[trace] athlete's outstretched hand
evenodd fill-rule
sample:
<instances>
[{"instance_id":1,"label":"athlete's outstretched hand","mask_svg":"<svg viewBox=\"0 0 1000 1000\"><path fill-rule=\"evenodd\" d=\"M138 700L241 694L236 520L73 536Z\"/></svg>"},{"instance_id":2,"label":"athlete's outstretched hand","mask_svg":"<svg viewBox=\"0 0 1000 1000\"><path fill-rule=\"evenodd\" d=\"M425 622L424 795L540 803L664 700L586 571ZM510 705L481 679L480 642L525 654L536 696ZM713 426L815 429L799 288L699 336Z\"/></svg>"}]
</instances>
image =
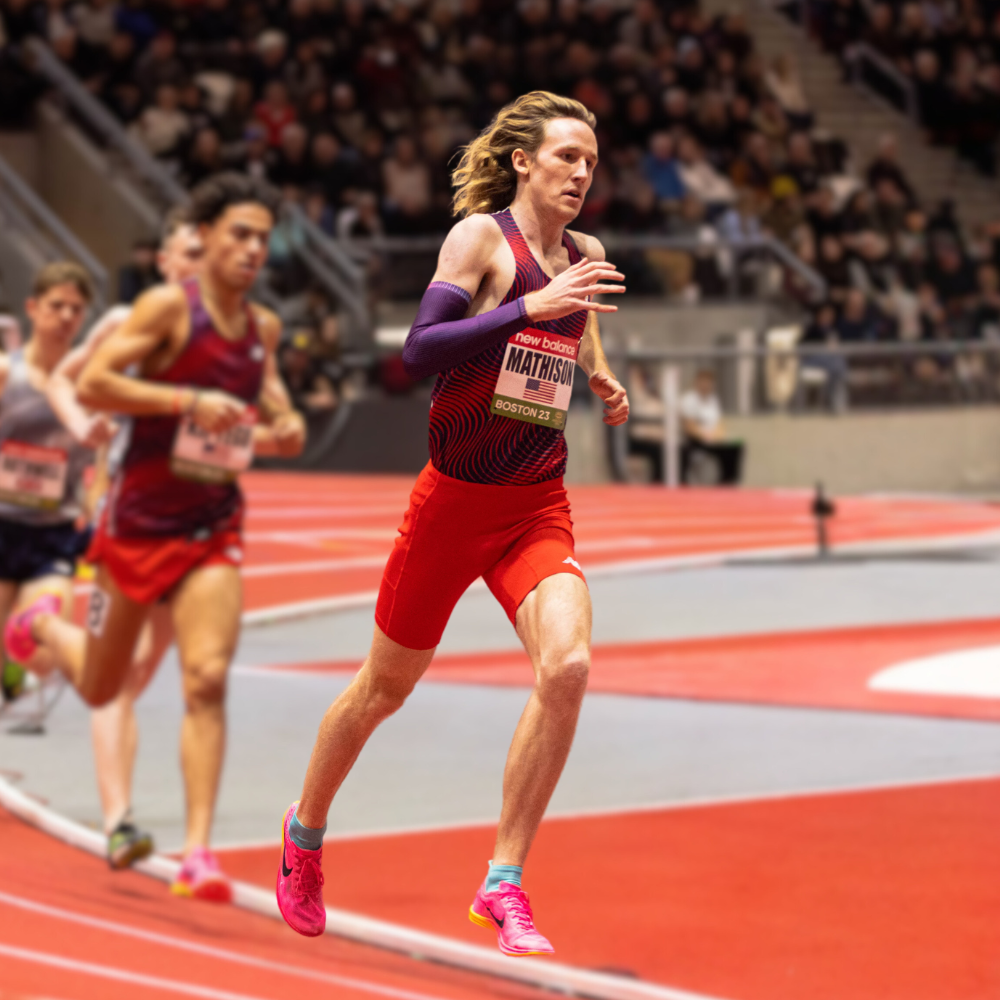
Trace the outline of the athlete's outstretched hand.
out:
<instances>
[{"instance_id":1,"label":"athlete's outstretched hand","mask_svg":"<svg viewBox=\"0 0 1000 1000\"><path fill-rule=\"evenodd\" d=\"M81 411L80 420L67 423L69 431L79 444L90 449L97 449L110 442L118 431L118 426L108 415L101 413L88 414Z\"/></svg>"},{"instance_id":2,"label":"athlete's outstretched hand","mask_svg":"<svg viewBox=\"0 0 1000 1000\"><path fill-rule=\"evenodd\" d=\"M619 426L627 421L629 414L629 403L625 388L608 373L601 370L590 377L588 384L592 391L605 401L605 405L603 421L610 426Z\"/></svg>"},{"instance_id":3,"label":"athlete's outstretched hand","mask_svg":"<svg viewBox=\"0 0 1000 1000\"><path fill-rule=\"evenodd\" d=\"M301 453L305 444L306 434L305 423L300 413L292 411L282 414L275 419L270 428L272 432L278 456L285 457L295 457Z\"/></svg>"},{"instance_id":4,"label":"athlete's outstretched hand","mask_svg":"<svg viewBox=\"0 0 1000 1000\"><path fill-rule=\"evenodd\" d=\"M247 407L241 400L224 392L214 390L198 391L190 414L198 426L211 433L223 433L239 423Z\"/></svg>"},{"instance_id":5,"label":"athlete's outstretched hand","mask_svg":"<svg viewBox=\"0 0 1000 1000\"><path fill-rule=\"evenodd\" d=\"M530 321L537 321L557 319L581 310L606 313L617 311L617 306L594 302L591 297L600 294L625 292L625 286L602 283L609 281L624 281L624 275L618 272L613 264L605 261L594 261L584 258L555 277L546 287L525 296L525 305Z\"/></svg>"}]
</instances>

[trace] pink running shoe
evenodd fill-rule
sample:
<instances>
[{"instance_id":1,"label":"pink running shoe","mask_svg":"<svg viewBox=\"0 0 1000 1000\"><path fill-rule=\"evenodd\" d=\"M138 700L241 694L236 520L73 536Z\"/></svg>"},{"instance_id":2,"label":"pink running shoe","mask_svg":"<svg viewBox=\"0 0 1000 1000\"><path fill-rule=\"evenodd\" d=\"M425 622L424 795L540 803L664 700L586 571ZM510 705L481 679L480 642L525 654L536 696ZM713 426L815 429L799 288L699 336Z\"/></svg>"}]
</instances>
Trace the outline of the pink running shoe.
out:
<instances>
[{"instance_id":1,"label":"pink running shoe","mask_svg":"<svg viewBox=\"0 0 1000 1000\"><path fill-rule=\"evenodd\" d=\"M24 667L37 651L37 643L32 634L32 625L35 618L41 614L49 613L59 615L62 607L62 599L58 594L46 593L41 595L31 604L21 612L8 618L4 631L4 645L9 657Z\"/></svg>"},{"instance_id":2,"label":"pink running shoe","mask_svg":"<svg viewBox=\"0 0 1000 1000\"><path fill-rule=\"evenodd\" d=\"M233 894L232 887L229 879L222 871L216 857L207 848L197 847L188 854L177 877L171 886L171 893L208 902L231 903Z\"/></svg>"},{"instance_id":3,"label":"pink running shoe","mask_svg":"<svg viewBox=\"0 0 1000 1000\"><path fill-rule=\"evenodd\" d=\"M326 910L323 900L322 848L315 850L305 850L296 845L289 834L288 827L299 803L295 801L284 815L282 830L282 856L277 877L276 894L279 909L286 923L301 935L313 937L323 934L326 924Z\"/></svg>"},{"instance_id":4,"label":"pink running shoe","mask_svg":"<svg viewBox=\"0 0 1000 1000\"><path fill-rule=\"evenodd\" d=\"M548 955L554 954L553 945L535 929L529 898L520 887L503 881L495 892L484 892L485 881L478 891L469 911L469 920L480 926L496 930L500 951L509 956Z\"/></svg>"}]
</instances>

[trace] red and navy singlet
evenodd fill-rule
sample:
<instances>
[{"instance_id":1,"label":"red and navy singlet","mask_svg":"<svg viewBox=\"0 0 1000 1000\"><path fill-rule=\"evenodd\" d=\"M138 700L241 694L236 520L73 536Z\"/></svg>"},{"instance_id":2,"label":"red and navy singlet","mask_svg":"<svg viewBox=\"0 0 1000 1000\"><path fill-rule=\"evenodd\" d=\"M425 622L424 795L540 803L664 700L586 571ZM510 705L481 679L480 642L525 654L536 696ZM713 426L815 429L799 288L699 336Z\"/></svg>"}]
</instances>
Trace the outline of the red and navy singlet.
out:
<instances>
[{"instance_id":1,"label":"red and navy singlet","mask_svg":"<svg viewBox=\"0 0 1000 1000\"><path fill-rule=\"evenodd\" d=\"M170 459L179 422L177 417L133 417L129 441L110 492L106 529L111 536L189 536L201 532L238 528L242 519L243 499L237 483L214 484L181 479L171 470ZM238 341L228 340L218 333L202 301L197 278L183 284L188 303L190 322L189 338L182 352L165 371L144 377L153 382L222 391L255 405L261 392L265 354L251 307L247 306L246 334Z\"/></svg>"},{"instance_id":2,"label":"red and navy singlet","mask_svg":"<svg viewBox=\"0 0 1000 1000\"><path fill-rule=\"evenodd\" d=\"M507 344L502 342L453 368L440 373L433 392L430 415L430 458L435 469L449 477L475 483L498 485L529 485L561 477L565 473L567 449L563 431L490 413L490 406ZM513 252L517 264L513 283L501 305L547 286L550 280L532 253L508 209L493 215ZM583 335L589 314L581 310L556 320L538 321L532 327L578 340ZM582 258L571 238L564 233L563 245L567 248L571 266Z\"/></svg>"}]
</instances>

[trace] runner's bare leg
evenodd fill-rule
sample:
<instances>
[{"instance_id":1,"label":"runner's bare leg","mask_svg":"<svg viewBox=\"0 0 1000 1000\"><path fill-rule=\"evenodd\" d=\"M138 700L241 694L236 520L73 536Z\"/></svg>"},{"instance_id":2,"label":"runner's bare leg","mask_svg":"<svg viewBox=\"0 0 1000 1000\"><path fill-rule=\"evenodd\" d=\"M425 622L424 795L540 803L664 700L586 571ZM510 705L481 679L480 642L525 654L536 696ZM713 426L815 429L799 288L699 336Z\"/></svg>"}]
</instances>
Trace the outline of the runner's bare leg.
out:
<instances>
[{"instance_id":1,"label":"runner's bare leg","mask_svg":"<svg viewBox=\"0 0 1000 1000\"><path fill-rule=\"evenodd\" d=\"M589 592L583 580L573 574L559 574L543 579L518 608L515 626L534 667L536 683L516 730L508 754L503 783L503 805L493 857L493 864L523 866L544 814L570 752L587 683L590 661L591 605Z\"/></svg>"},{"instance_id":2,"label":"runner's bare leg","mask_svg":"<svg viewBox=\"0 0 1000 1000\"><path fill-rule=\"evenodd\" d=\"M215 565L195 570L179 585L170 602L182 672L185 711L181 733L181 760L185 783L187 811L186 853L196 847L208 845L225 751L226 733L225 700L228 669L238 641L242 608L242 585L239 571L235 566Z\"/></svg>"},{"instance_id":3,"label":"runner's bare leg","mask_svg":"<svg viewBox=\"0 0 1000 1000\"><path fill-rule=\"evenodd\" d=\"M62 600L61 620L68 621L72 618L74 604L72 579L61 575L50 575L26 582L20 586L12 613L16 613L27 607L44 594L58 594ZM39 675L49 674L56 666L52 656L45 650L39 649L31 659L30 664L23 664Z\"/></svg>"},{"instance_id":4,"label":"runner's bare leg","mask_svg":"<svg viewBox=\"0 0 1000 1000\"><path fill-rule=\"evenodd\" d=\"M131 805L132 778L138 742L138 729L135 714L135 702L148 684L173 638L172 620L168 606L157 604L150 608L146 626L141 633L130 673L121 692L113 702L92 712L91 729L97 779L106 833L110 833L121 822Z\"/></svg>"},{"instance_id":5,"label":"runner's bare leg","mask_svg":"<svg viewBox=\"0 0 1000 1000\"><path fill-rule=\"evenodd\" d=\"M376 626L370 653L350 685L333 703L324 716L309 764L300 803L296 814L303 825L314 828L324 827L332 801L368 739L380 723L400 708L432 660L435 649L413 650L394 642Z\"/></svg>"},{"instance_id":6,"label":"runner's bare leg","mask_svg":"<svg viewBox=\"0 0 1000 1000\"><path fill-rule=\"evenodd\" d=\"M108 704L121 690L130 669L138 637L146 618L148 605L135 602L122 593L105 566L100 565L88 610L88 625L86 630L54 615L40 614L34 622L34 633L45 654L51 656L55 667L65 674L88 705L98 707ZM64 609L67 613L68 602L64 601Z\"/></svg>"}]
</instances>

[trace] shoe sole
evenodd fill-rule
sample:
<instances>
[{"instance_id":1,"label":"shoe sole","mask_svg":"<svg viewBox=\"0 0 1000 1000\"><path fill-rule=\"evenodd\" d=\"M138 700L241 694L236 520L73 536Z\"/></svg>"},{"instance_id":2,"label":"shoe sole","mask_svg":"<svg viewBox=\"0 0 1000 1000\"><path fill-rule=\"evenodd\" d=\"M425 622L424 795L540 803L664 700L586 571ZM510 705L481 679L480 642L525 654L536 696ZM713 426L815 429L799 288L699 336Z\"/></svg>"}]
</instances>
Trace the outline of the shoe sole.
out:
<instances>
[{"instance_id":1,"label":"shoe sole","mask_svg":"<svg viewBox=\"0 0 1000 1000\"><path fill-rule=\"evenodd\" d=\"M120 854L113 856L109 856L108 860L110 869L117 871L127 869L137 862L144 859L153 853L154 847L152 840L148 838L144 838L129 845L128 849Z\"/></svg>"},{"instance_id":2,"label":"shoe sole","mask_svg":"<svg viewBox=\"0 0 1000 1000\"><path fill-rule=\"evenodd\" d=\"M489 919L476 913L472 905L469 909L469 918L471 922L479 926L497 933L498 946L500 951L509 957L548 956L553 955L555 951L539 951L535 950L523 951L517 951L505 947L495 926Z\"/></svg>"},{"instance_id":3,"label":"shoe sole","mask_svg":"<svg viewBox=\"0 0 1000 1000\"><path fill-rule=\"evenodd\" d=\"M325 926L317 930L301 930L291 922L282 905L282 897L280 891L281 870L279 861L279 869L276 881L276 901L281 915L286 924L297 933L303 936L311 938L321 936L325 931ZM285 837L288 815L297 803L293 803L283 815L281 839L282 857L284 857Z\"/></svg>"}]
</instances>

